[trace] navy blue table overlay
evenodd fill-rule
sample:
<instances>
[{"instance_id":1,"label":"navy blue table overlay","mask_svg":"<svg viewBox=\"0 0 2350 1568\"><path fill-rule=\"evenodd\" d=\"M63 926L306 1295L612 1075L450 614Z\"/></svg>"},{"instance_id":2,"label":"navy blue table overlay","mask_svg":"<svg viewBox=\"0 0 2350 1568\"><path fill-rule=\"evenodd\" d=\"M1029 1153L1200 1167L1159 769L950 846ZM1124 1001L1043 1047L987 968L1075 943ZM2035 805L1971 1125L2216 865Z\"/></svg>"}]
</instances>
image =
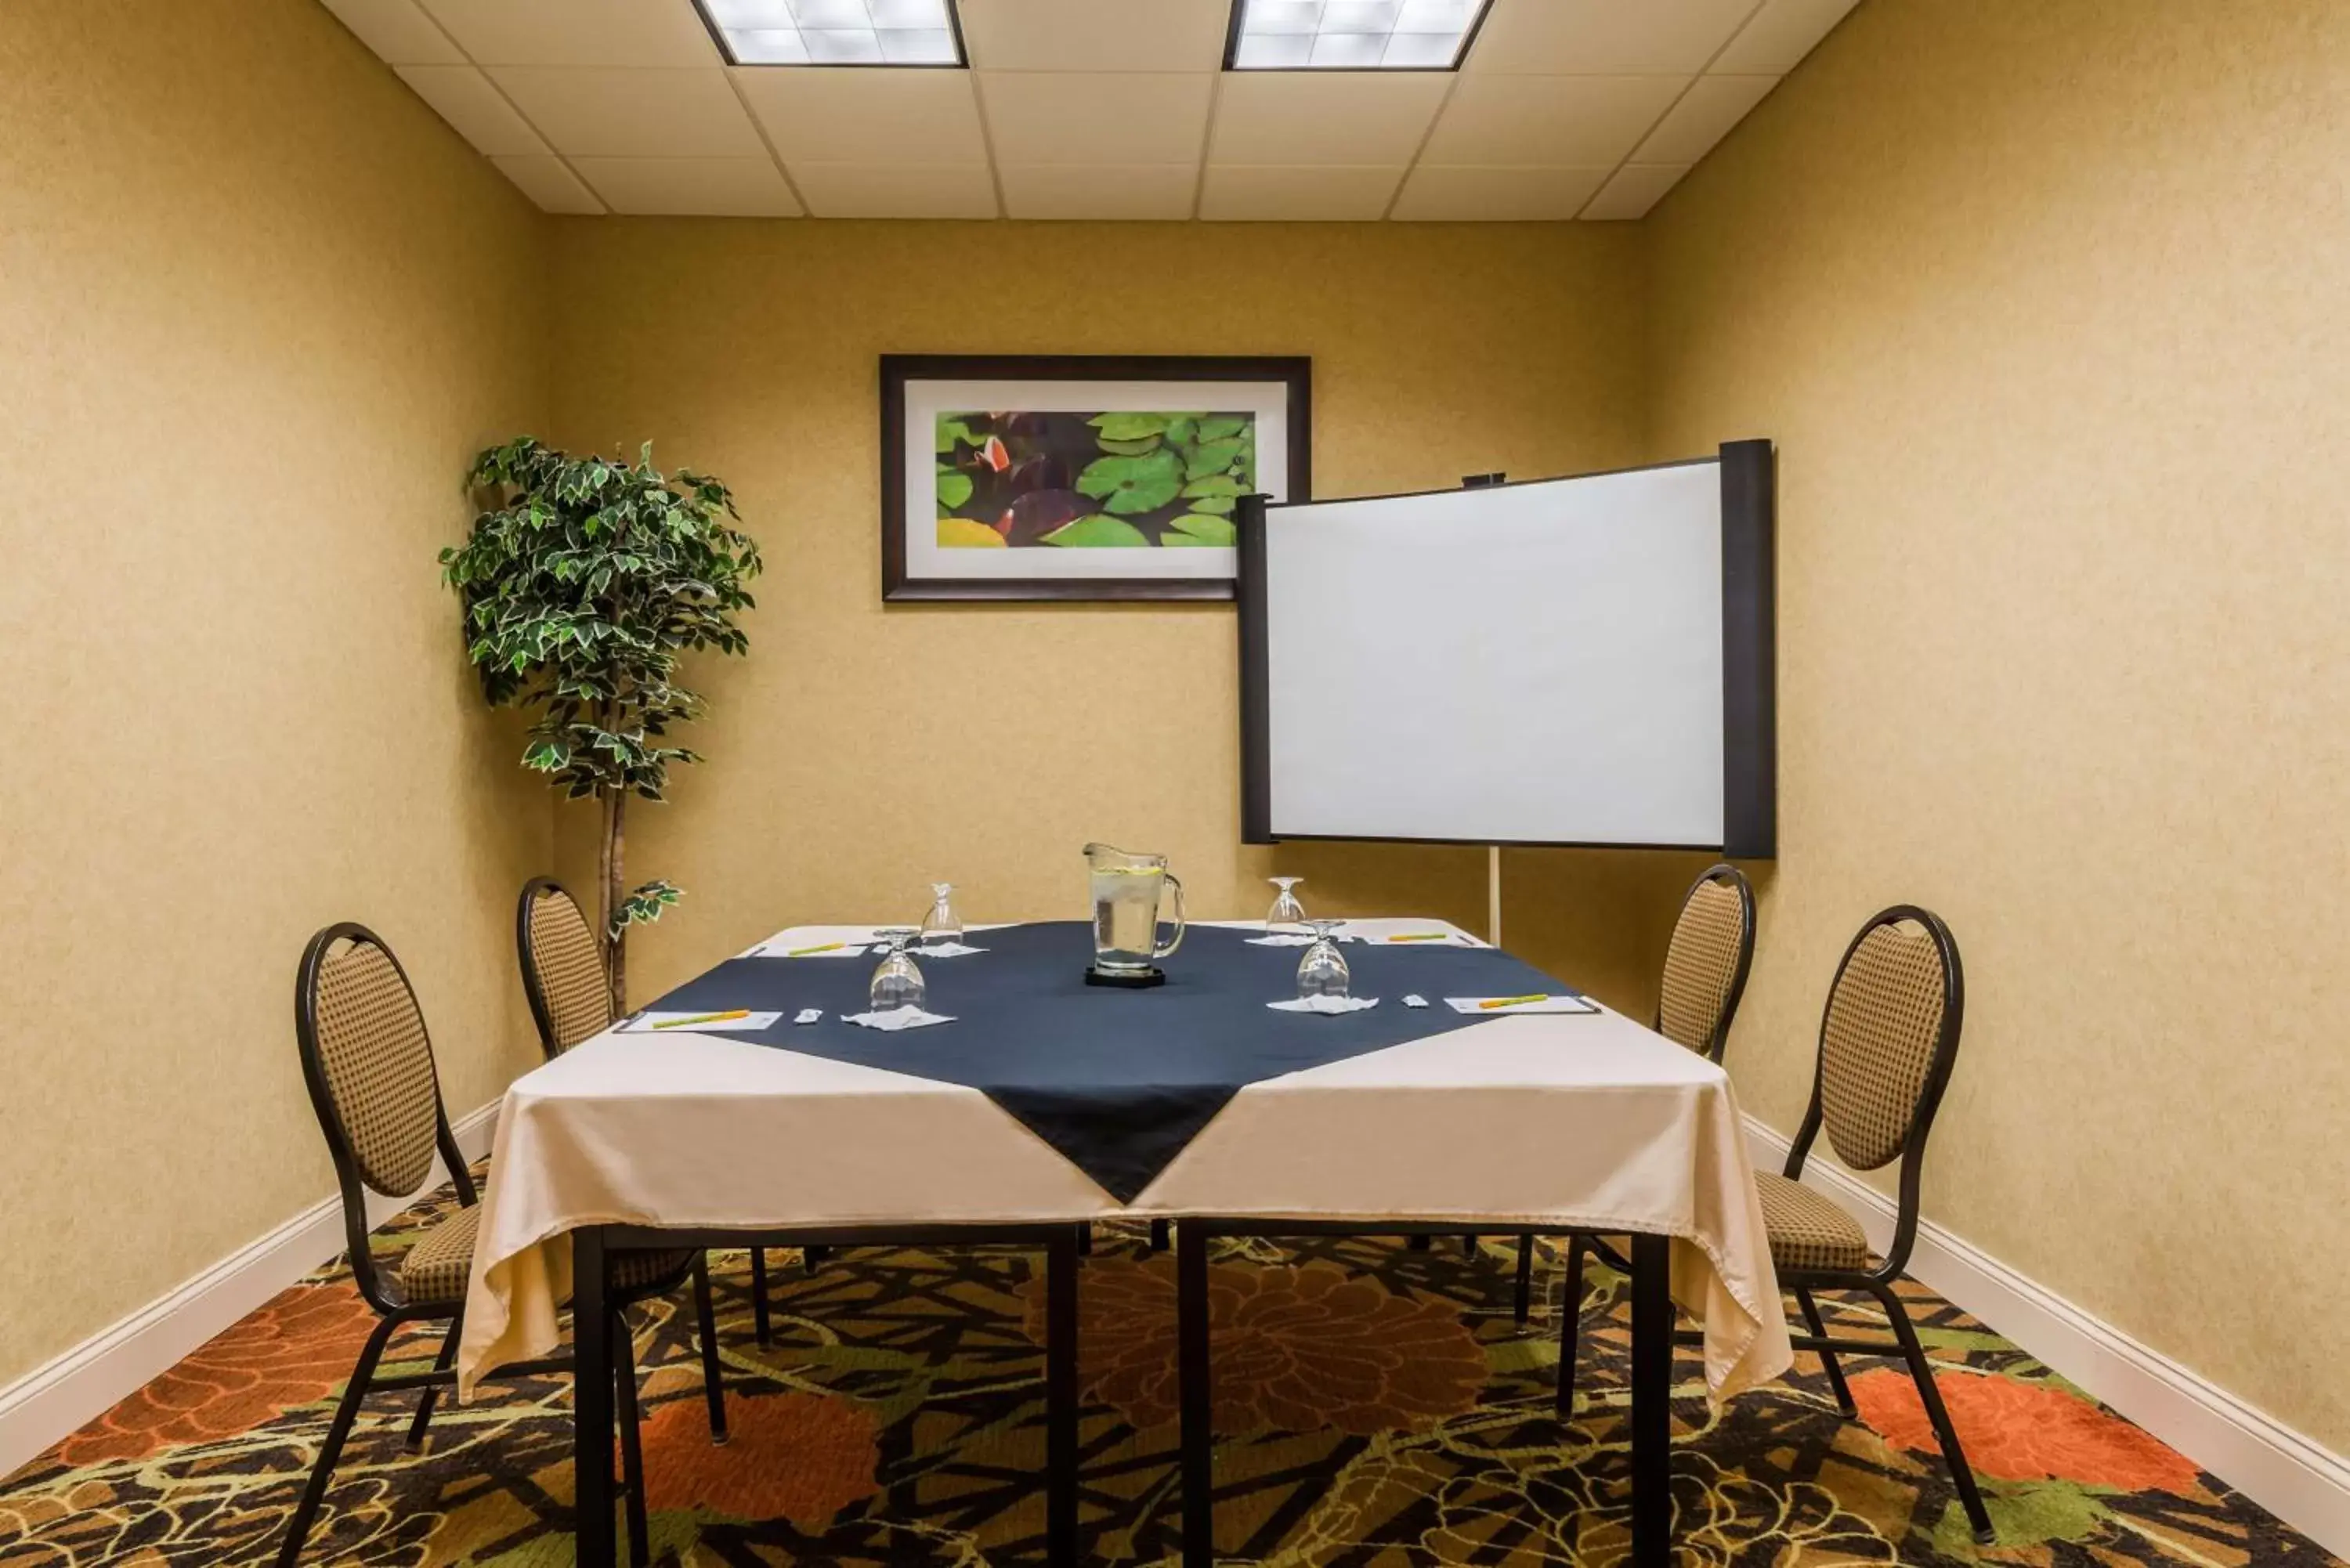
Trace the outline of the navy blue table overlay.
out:
<instances>
[{"instance_id":1,"label":"navy blue table overlay","mask_svg":"<svg viewBox=\"0 0 2350 1568\"><path fill-rule=\"evenodd\" d=\"M727 1031L727 1037L978 1089L1074 1163L1120 1202L1131 1202L1244 1085L1494 1021L1451 1011L1443 997L1574 993L1568 987L1499 950L1418 944L1347 944L1354 995L1380 997L1378 1008L1335 1017L1278 1012L1265 1003L1293 997L1300 948L1251 946L1248 929L1194 926L1165 967L1167 984L1143 992L1086 986L1082 975L1092 953L1089 926L1070 920L970 932L964 940L985 952L926 963L929 1010L955 1017L951 1024L892 1033L849 1026L841 1016L866 1010L871 960L748 958L728 961L660 999L654 1011L775 1010L783 1019L765 1032ZM823 1022L797 1026L789 1020L808 1006L824 1010ZM1405 1008L1407 992L1427 997L1430 1008Z\"/></svg>"}]
</instances>

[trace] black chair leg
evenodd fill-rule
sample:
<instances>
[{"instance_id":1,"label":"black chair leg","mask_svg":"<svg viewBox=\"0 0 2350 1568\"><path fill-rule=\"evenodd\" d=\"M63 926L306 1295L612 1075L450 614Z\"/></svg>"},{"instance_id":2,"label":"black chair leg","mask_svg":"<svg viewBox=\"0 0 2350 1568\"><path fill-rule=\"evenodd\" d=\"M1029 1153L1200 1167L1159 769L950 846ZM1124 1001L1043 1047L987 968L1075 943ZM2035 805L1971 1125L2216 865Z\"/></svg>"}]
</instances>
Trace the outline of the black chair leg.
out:
<instances>
[{"instance_id":1,"label":"black chair leg","mask_svg":"<svg viewBox=\"0 0 2350 1568\"><path fill-rule=\"evenodd\" d=\"M825 1245L807 1245L801 1249L804 1273L814 1274L819 1266L830 1254L831 1249Z\"/></svg>"},{"instance_id":2,"label":"black chair leg","mask_svg":"<svg viewBox=\"0 0 2350 1568\"><path fill-rule=\"evenodd\" d=\"M706 1253L698 1253L694 1258L692 1282L710 1427L713 1444L724 1444L728 1438L723 1379L719 1352Z\"/></svg>"},{"instance_id":3,"label":"black chair leg","mask_svg":"<svg viewBox=\"0 0 2350 1568\"><path fill-rule=\"evenodd\" d=\"M1988 1513L1937 1385L1934 1373L1904 1306L1890 1284L1877 1284L1870 1289L1883 1305L1895 1331L1978 1543L1990 1544L1995 1538Z\"/></svg>"},{"instance_id":4,"label":"black chair leg","mask_svg":"<svg viewBox=\"0 0 2350 1568\"><path fill-rule=\"evenodd\" d=\"M612 1345L617 1398L620 1427L621 1457L631 1568L649 1568L651 1554L640 1441L639 1413L632 1336L625 1311L613 1313Z\"/></svg>"},{"instance_id":5,"label":"black chair leg","mask_svg":"<svg viewBox=\"0 0 2350 1568\"><path fill-rule=\"evenodd\" d=\"M1852 1399L1836 1355L1834 1351L1823 1347L1818 1353L1841 1414L1847 1419L1856 1418L1856 1408ZM1822 1315L1810 1291L1804 1287L1792 1287L1811 1334L1824 1339L1826 1334Z\"/></svg>"},{"instance_id":6,"label":"black chair leg","mask_svg":"<svg viewBox=\"0 0 2350 1568\"><path fill-rule=\"evenodd\" d=\"M1463 1257L1472 1259L1477 1256L1481 1242L1481 1237L1474 1233L1463 1234L1460 1239Z\"/></svg>"},{"instance_id":7,"label":"black chair leg","mask_svg":"<svg viewBox=\"0 0 2350 1568\"><path fill-rule=\"evenodd\" d=\"M1150 1223L1149 1237L1149 1250L1154 1252L1162 1252L1167 1251L1170 1243L1170 1222L1164 1218L1153 1220Z\"/></svg>"},{"instance_id":8,"label":"black chair leg","mask_svg":"<svg viewBox=\"0 0 2350 1568\"><path fill-rule=\"evenodd\" d=\"M772 1336L765 1251L764 1248L754 1247L750 1251L752 1289L755 1340L761 1346L769 1345Z\"/></svg>"},{"instance_id":9,"label":"black chair leg","mask_svg":"<svg viewBox=\"0 0 2350 1568\"><path fill-rule=\"evenodd\" d=\"M441 1388L436 1385L426 1386L422 1391L406 1438L406 1445L411 1452L421 1451ZM452 1365L458 1347L463 1322L462 1314L447 1324L435 1363L436 1371L446 1372Z\"/></svg>"},{"instance_id":10,"label":"black chair leg","mask_svg":"<svg viewBox=\"0 0 2350 1568\"><path fill-rule=\"evenodd\" d=\"M1532 1232L1522 1232L1517 1240L1513 1304L1515 1324L1521 1329L1529 1322L1531 1305L1532 1272L1535 1238Z\"/></svg>"},{"instance_id":11,"label":"black chair leg","mask_svg":"<svg viewBox=\"0 0 2350 1568\"><path fill-rule=\"evenodd\" d=\"M1583 1262L1586 1239L1578 1232L1570 1238L1560 1309L1560 1346L1555 1397L1555 1413L1561 1420L1572 1418L1574 1405L1574 1389L1579 1349L1580 1315L1583 1298Z\"/></svg>"},{"instance_id":12,"label":"black chair leg","mask_svg":"<svg viewBox=\"0 0 2350 1568\"><path fill-rule=\"evenodd\" d=\"M1094 1231L1091 1222L1080 1222L1076 1228L1076 1251L1080 1256L1090 1256L1094 1249Z\"/></svg>"},{"instance_id":13,"label":"black chair leg","mask_svg":"<svg viewBox=\"0 0 2350 1568\"><path fill-rule=\"evenodd\" d=\"M1425 1232L1410 1235L1408 1241L1409 1250L1415 1251L1429 1251L1432 1245L1432 1237Z\"/></svg>"},{"instance_id":14,"label":"black chair leg","mask_svg":"<svg viewBox=\"0 0 2350 1568\"><path fill-rule=\"evenodd\" d=\"M326 1494L333 1468L347 1439L363 1397L398 1321L388 1318L380 1322L365 1343L321 1447L303 1494L287 1526L276 1560L280 1568L291 1568L296 1562Z\"/></svg>"}]
</instances>

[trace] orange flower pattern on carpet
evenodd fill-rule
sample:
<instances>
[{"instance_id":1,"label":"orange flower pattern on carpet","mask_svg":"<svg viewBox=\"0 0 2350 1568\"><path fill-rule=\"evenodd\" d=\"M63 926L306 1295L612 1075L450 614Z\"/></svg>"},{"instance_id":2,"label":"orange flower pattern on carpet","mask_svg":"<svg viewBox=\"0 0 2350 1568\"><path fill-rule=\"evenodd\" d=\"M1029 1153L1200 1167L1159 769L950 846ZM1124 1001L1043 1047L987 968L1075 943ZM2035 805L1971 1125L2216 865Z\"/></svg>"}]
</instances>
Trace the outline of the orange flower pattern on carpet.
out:
<instances>
[{"instance_id":1,"label":"orange flower pattern on carpet","mask_svg":"<svg viewBox=\"0 0 2350 1568\"><path fill-rule=\"evenodd\" d=\"M1210 1272L1214 1411L1219 1429L1308 1432L1332 1429L1354 1435L1426 1427L1473 1408L1489 1373L1485 1353L1454 1304L1398 1294L1378 1281L1327 1267L1214 1265ZM1142 1428L1174 1421L1179 1414L1176 1284L1172 1260L1159 1257L1139 1262L1111 1258L1089 1259L1081 1278L1079 1358L1087 1390ZM1045 1342L1045 1303L1040 1281L1024 1287L1029 1335Z\"/></svg>"},{"instance_id":2,"label":"orange flower pattern on carpet","mask_svg":"<svg viewBox=\"0 0 2350 1568\"><path fill-rule=\"evenodd\" d=\"M294 1408L334 1395L348 1376L378 1316L348 1284L301 1286L283 1293L60 1444L57 1457L68 1466L141 1459L164 1449L242 1434Z\"/></svg>"},{"instance_id":3,"label":"orange flower pattern on carpet","mask_svg":"<svg viewBox=\"0 0 2350 1568\"><path fill-rule=\"evenodd\" d=\"M2200 1486L2196 1464L2143 1430L2053 1384L1993 1376L1942 1376L1938 1385L1970 1463L1979 1474L2012 1480L2068 1480L2090 1486L2192 1495ZM1939 1446L1908 1374L1879 1367L1850 1380L1850 1391L1863 1420L1889 1442L1915 1452L1939 1454Z\"/></svg>"},{"instance_id":4,"label":"orange flower pattern on carpet","mask_svg":"<svg viewBox=\"0 0 2350 1568\"><path fill-rule=\"evenodd\" d=\"M879 1435L875 1418L864 1407L840 1398L795 1392L775 1396L728 1399L729 1442L720 1447L711 1441L705 1405L699 1397L666 1402L645 1421L641 1435L648 1507L655 1510L704 1508L736 1519L782 1518L810 1532L821 1531L841 1509L878 1493Z\"/></svg>"}]
</instances>

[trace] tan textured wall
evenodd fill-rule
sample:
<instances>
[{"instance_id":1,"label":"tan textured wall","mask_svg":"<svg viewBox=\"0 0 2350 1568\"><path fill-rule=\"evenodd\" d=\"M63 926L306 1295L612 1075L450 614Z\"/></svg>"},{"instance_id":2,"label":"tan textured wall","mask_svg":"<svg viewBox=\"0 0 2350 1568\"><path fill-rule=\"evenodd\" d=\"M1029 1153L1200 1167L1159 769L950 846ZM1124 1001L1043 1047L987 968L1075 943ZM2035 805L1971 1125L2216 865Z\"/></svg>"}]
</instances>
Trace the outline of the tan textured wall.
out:
<instances>
[{"instance_id":1,"label":"tan textured wall","mask_svg":"<svg viewBox=\"0 0 2350 1568\"><path fill-rule=\"evenodd\" d=\"M1652 218L1656 444L1665 452L1762 432L1782 442L1780 580L1783 850L1731 1064L1747 1101L1783 1128L1798 1116L1824 985L1848 931L1875 907L1908 897L1941 909L1964 946L1970 985L1966 1044L1929 1166L1927 1211L2001 1258L2330 1444L2350 1449L2343 1198L2350 1189L2350 978L2342 785L2350 759L2349 531L2343 524L2340 446L2350 398L2350 8L2332 0L1870 0Z\"/></svg>"},{"instance_id":2,"label":"tan textured wall","mask_svg":"<svg viewBox=\"0 0 2350 1568\"><path fill-rule=\"evenodd\" d=\"M474 446L539 418L543 231L520 198L311 0L12 0L0 30L0 413L12 466L0 495L0 646L7 649L10 766L0 772L0 1382L105 1326L330 1191L331 1176L296 1067L289 1004L293 968L308 933L338 917L364 918L393 942L421 989L454 1110L481 1105L534 1055L512 971L508 898L546 851L545 797L512 766L512 740L477 715L432 556L466 521L457 482Z\"/></svg>"},{"instance_id":3,"label":"tan textured wall","mask_svg":"<svg viewBox=\"0 0 2350 1568\"><path fill-rule=\"evenodd\" d=\"M688 888L688 902L631 950L639 1000L793 920L919 917L933 877L955 880L968 919L1081 918L1081 846L1090 838L1170 853L1201 916L1261 915L1274 857L1239 846L1235 638L1230 607L889 607L879 600L877 356L897 352L1305 353L1314 356L1316 491L1339 495L1451 484L1465 472L1558 472L1637 462L1641 441L1638 236L1627 228L565 222L557 238L556 436L578 447L660 438L661 461L705 466L731 482L770 562L747 660L706 663L695 672L714 706L692 741L712 760L683 774L671 805L639 811L631 826L631 877L669 876ZM1609 889L1626 875L1612 857L1513 856L1511 899L1528 949L1604 992L1645 1004L1651 957L1630 961ZM1485 909L1482 850L1321 846L1283 849L1279 863L1305 876L1309 908L1435 911L1482 927ZM592 823L563 826L568 876L592 867Z\"/></svg>"}]
</instances>

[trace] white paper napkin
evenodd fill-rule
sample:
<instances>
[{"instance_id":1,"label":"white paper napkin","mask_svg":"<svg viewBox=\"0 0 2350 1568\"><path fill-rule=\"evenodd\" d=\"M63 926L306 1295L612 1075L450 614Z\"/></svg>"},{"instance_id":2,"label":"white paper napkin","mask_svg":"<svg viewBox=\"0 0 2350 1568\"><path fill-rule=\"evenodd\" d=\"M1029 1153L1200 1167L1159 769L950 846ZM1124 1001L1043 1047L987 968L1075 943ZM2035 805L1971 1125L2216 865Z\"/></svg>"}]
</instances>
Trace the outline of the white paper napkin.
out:
<instances>
[{"instance_id":1,"label":"white paper napkin","mask_svg":"<svg viewBox=\"0 0 2350 1568\"><path fill-rule=\"evenodd\" d=\"M1506 1006L1486 1007L1482 1003L1497 999L1471 997L1449 997L1445 999L1448 1005L1459 1013L1500 1016L1524 1013L1546 1013L1587 1014L1598 1012L1597 1005L1579 996L1555 995L1534 1002L1516 1002Z\"/></svg>"},{"instance_id":2,"label":"white paper napkin","mask_svg":"<svg viewBox=\"0 0 2350 1568\"><path fill-rule=\"evenodd\" d=\"M910 955L920 960L962 956L983 952L988 950L965 944L959 941L949 941L931 944L917 944L909 950Z\"/></svg>"},{"instance_id":3,"label":"white paper napkin","mask_svg":"<svg viewBox=\"0 0 2350 1568\"><path fill-rule=\"evenodd\" d=\"M1268 1007L1274 1010L1326 1015L1338 1015L1375 1008L1378 1003L1378 998L1315 996L1315 997L1269 1002Z\"/></svg>"},{"instance_id":4,"label":"white paper napkin","mask_svg":"<svg viewBox=\"0 0 2350 1568\"><path fill-rule=\"evenodd\" d=\"M704 1013L692 1012L648 1012L623 1024L619 1032L635 1033L669 1033L730 1032L755 1032L774 1027L783 1015L780 1012L752 1012L740 1018L690 1023L682 1022L702 1017Z\"/></svg>"},{"instance_id":5,"label":"white paper napkin","mask_svg":"<svg viewBox=\"0 0 2350 1568\"><path fill-rule=\"evenodd\" d=\"M844 1021L853 1025L889 1032L923 1027L954 1021L951 1015L939 1015L913 1006L902 1006L889 1011L864 1012L844 1016Z\"/></svg>"}]
</instances>

